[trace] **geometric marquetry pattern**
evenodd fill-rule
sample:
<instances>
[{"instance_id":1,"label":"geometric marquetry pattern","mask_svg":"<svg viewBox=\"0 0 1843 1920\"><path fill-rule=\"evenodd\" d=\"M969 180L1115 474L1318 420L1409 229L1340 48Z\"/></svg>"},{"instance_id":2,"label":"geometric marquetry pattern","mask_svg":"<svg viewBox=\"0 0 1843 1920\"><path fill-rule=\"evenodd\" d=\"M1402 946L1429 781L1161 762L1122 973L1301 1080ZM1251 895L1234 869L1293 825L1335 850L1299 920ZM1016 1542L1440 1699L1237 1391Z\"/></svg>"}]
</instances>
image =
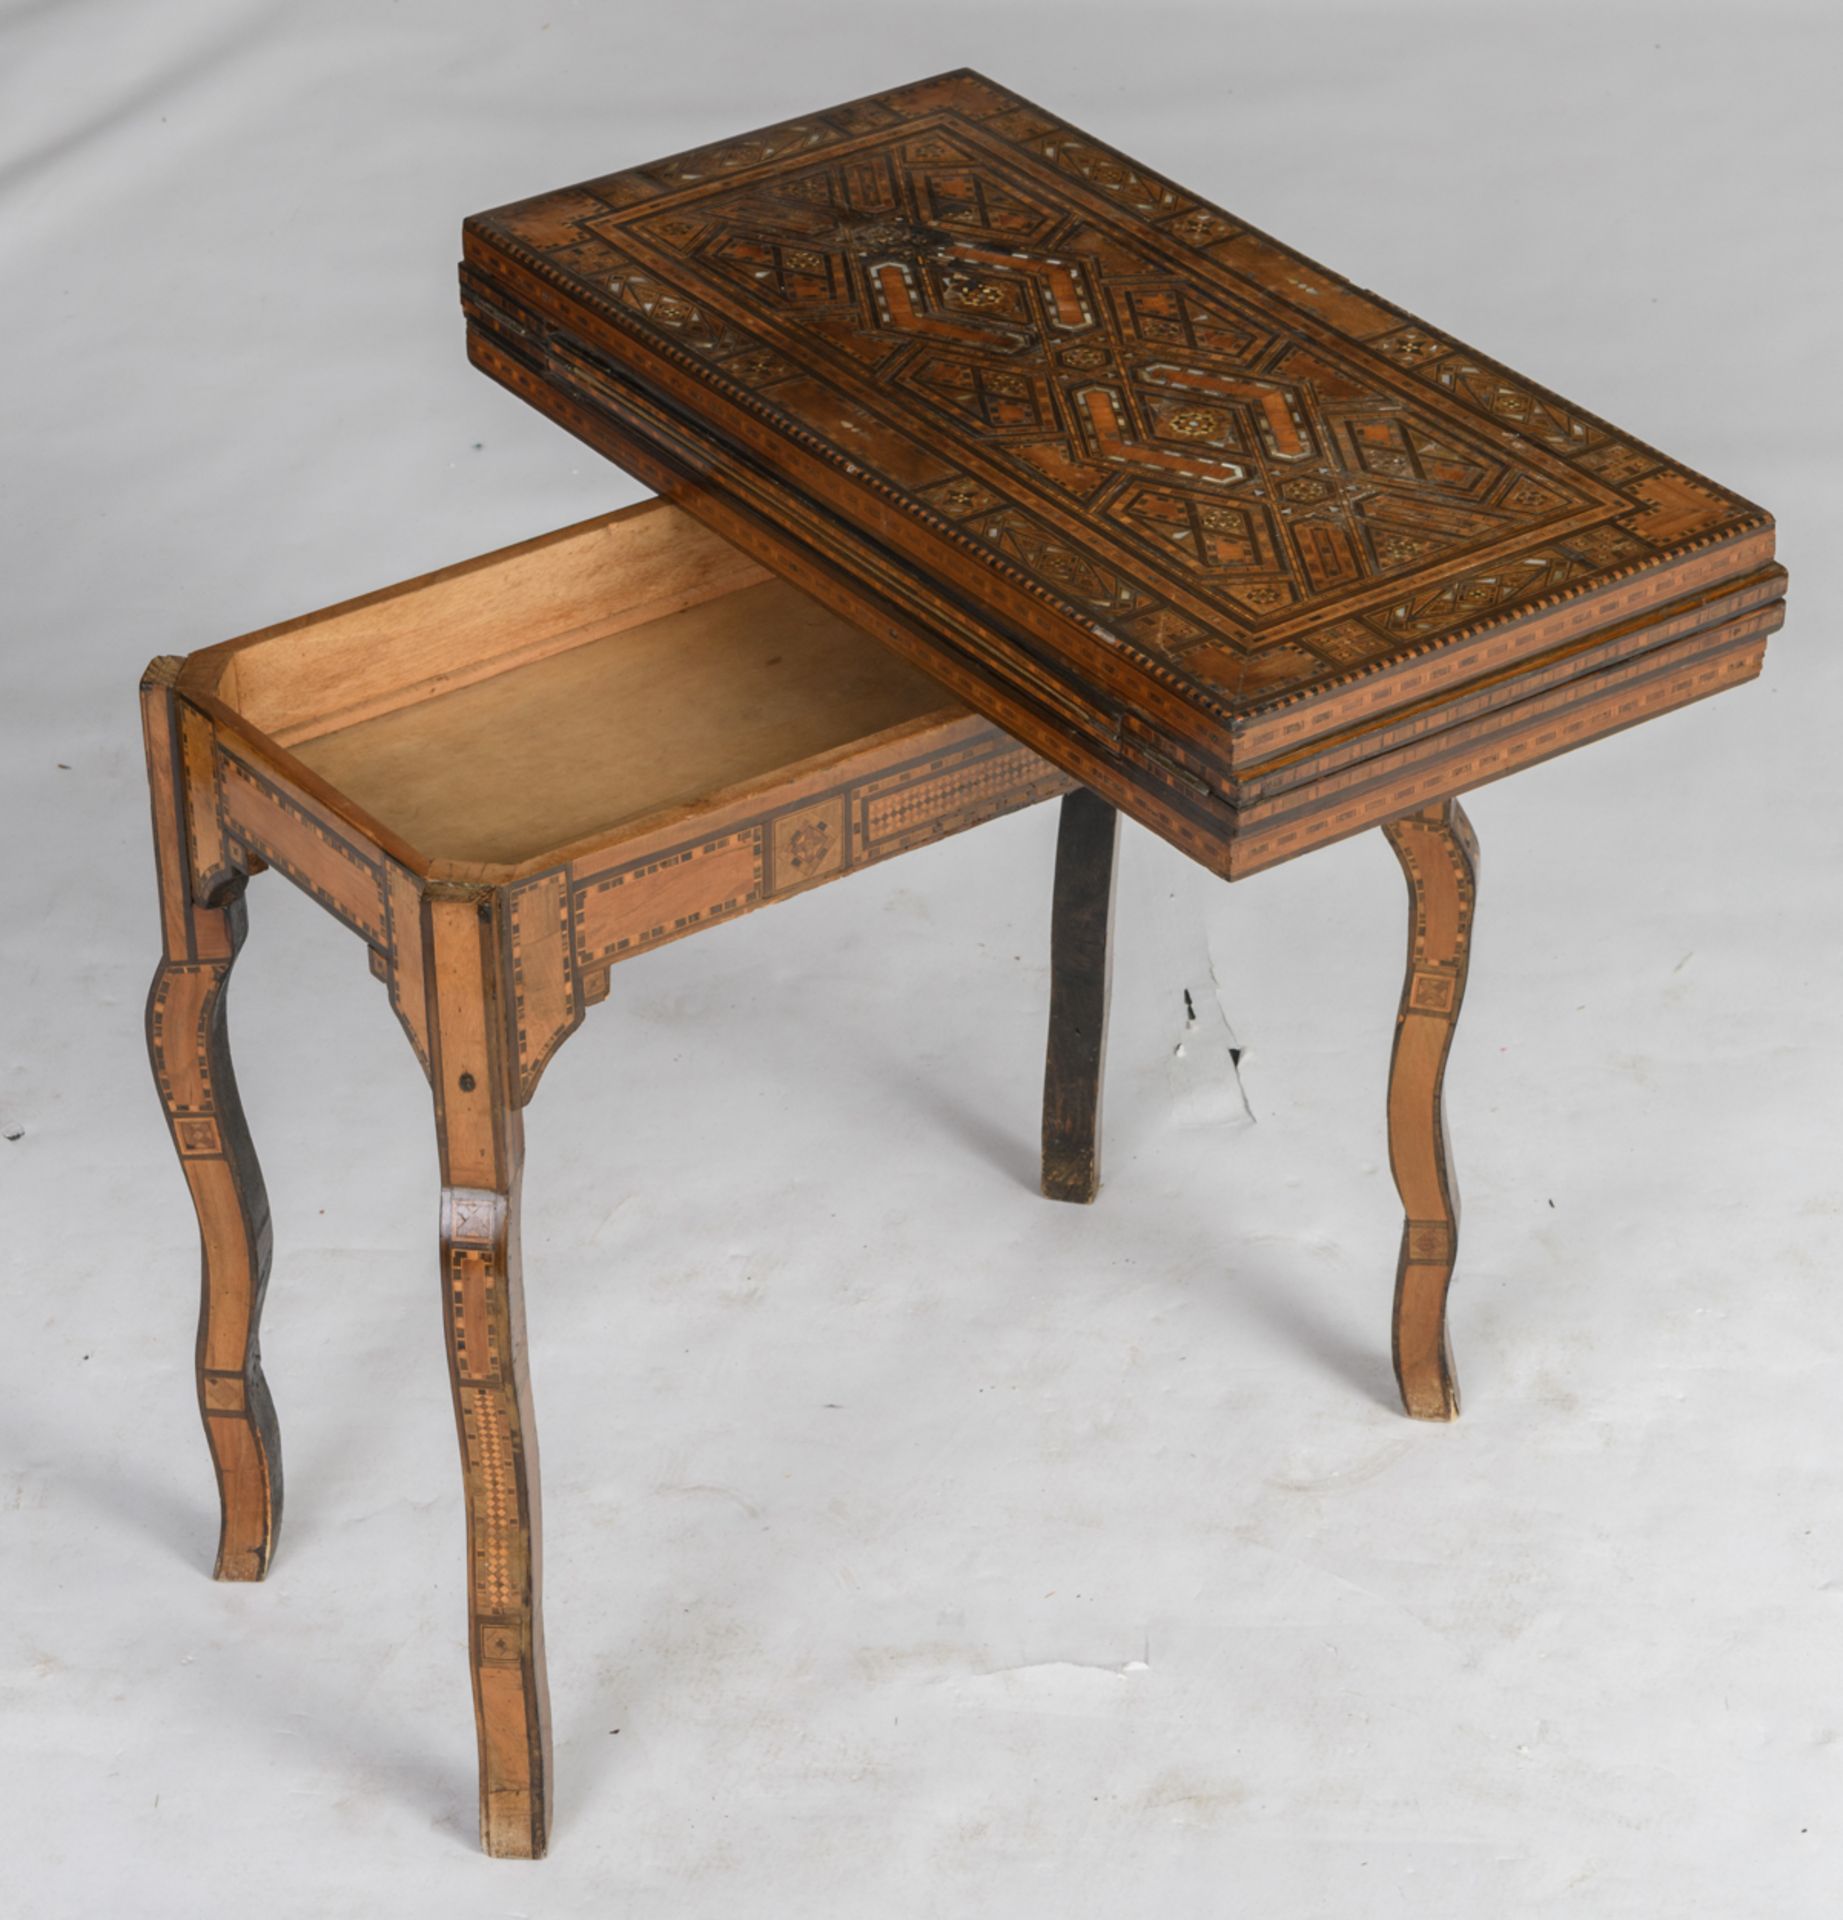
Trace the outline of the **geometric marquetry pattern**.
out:
<instances>
[{"instance_id":1,"label":"geometric marquetry pattern","mask_svg":"<svg viewBox=\"0 0 1843 1920\"><path fill-rule=\"evenodd\" d=\"M545 1064L577 1022L577 991L569 915L567 874L560 871L543 874L510 890L509 915L515 1033L521 1069L521 1097L528 1099Z\"/></svg>"},{"instance_id":2,"label":"geometric marquetry pattern","mask_svg":"<svg viewBox=\"0 0 1843 1920\"><path fill-rule=\"evenodd\" d=\"M1532 715L1527 722L1482 734L1422 763L1407 754L1383 757L1390 771L1343 797L1333 793L1327 802L1286 813L1284 797L1262 804L1240 840L1244 873L1270 866L1455 791L1466 791L1639 721L1744 682L1759 671L1764 631L1720 647L1706 658L1694 658L1629 682L1618 681L1591 697L1569 701L1564 690L1526 705L1553 710ZM1755 616L1767 628L1769 616Z\"/></svg>"},{"instance_id":3,"label":"geometric marquetry pattern","mask_svg":"<svg viewBox=\"0 0 1843 1920\"><path fill-rule=\"evenodd\" d=\"M1032 775L1049 776L1045 789L1052 791L1064 783L1054 782L1045 764L1021 749L954 756L882 775L864 784L854 795L856 852L859 860L880 858L966 824L1001 806L1016 806L1019 783Z\"/></svg>"},{"instance_id":4,"label":"geometric marquetry pattern","mask_svg":"<svg viewBox=\"0 0 1843 1920\"><path fill-rule=\"evenodd\" d=\"M517 1508L506 1400L501 1393L464 1385L460 1389L463 1442L476 1494L474 1538L476 1606L483 1612L509 1611L518 1597L512 1569L512 1551L517 1533Z\"/></svg>"},{"instance_id":5,"label":"geometric marquetry pattern","mask_svg":"<svg viewBox=\"0 0 1843 1920\"><path fill-rule=\"evenodd\" d=\"M445 1193L448 1305L462 1443L475 1505L472 1525L474 1601L478 1613L493 1614L508 1611L518 1601L517 1551L521 1539L514 1447L499 1339L502 1240L503 1197L491 1191L451 1188Z\"/></svg>"},{"instance_id":6,"label":"geometric marquetry pattern","mask_svg":"<svg viewBox=\"0 0 1843 1920\"><path fill-rule=\"evenodd\" d=\"M834 877L1066 790L1071 782L1028 750L990 737L970 746L940 751L808 797L723 832L604 869L575 872L571 882L574 965L586 972ZM521 893L553 881L551 875L521 884ZM521 1029L521 1048L532 1043Z\"/></svg>"},{"instance_id":7,"label":"geometric marquetry pattern","mask_svg":"<svg viewBox=\"0 0 1843 1920\"><path fill-rule=\"evenodd\" d=\"M1401 1014L1426 1013L1445 1019L1456 1013L1467 970L1471 927L1470 905L1475 892L1475 853L1468 859L1465 847L1450 833L1421 831L1415 821L1392 825L1388 834L1410 883L1411 913L1408 963ZM1431 891L1426 865L1431 861L1445 866L1444 883L1466 905L1436 950L1426 908Z\"/></svg>"},{"instance_id":8,"label":"geometric marquetry pattern","mask_svg":"<svg viewBox=\"0 0 1843 1920\"><path fill-rule=\"evenodd\" d=\"M228 962L167 962L159 970L147 1011L147 1033L158 1093L174 1128L176 1142L183 1157L221 1151L212 1078L210 1036L214 1001L224 988Z\"/></svg>"},{"instance_id":9,"label":"geometric marquetry pattern","mask_svg":"<svg viewBox=\"0 0 1843 1920\"><path fill-rule=\"evenodd\" d=\"M1355 288L980 77L962 72L488 215L475 225L735 410L853 470L906 511L1052 597L1069 616L1215 699L1256 707L1763 519L1757 510Z\"/></svg>"},{"instance_id":10,"label":"geometric marquetry pattern","mask_svg":"<svg viewBox=\"0 0 1843 1920\"><path fill-rule=\"evenodd\" d=\"M1409 1260L1416 1263L1451 1262L1454 1257L1454 1232L1447 1221L1407 1221L1405 1225L1405 1250Z\"/></svg>"},{"instance_id":11,"label":"geometric marquetry pattern","mask_svg":"<svg viewBox=\"0 0 1843 1920\"><path fill-rule=\"evenodd\" d=\"M323 817L236 756L220 751L218 758L218 816L223 832L302 888L381 951L390 944L385 872L381 862L354 846Z\"/></svg>"},{"instance_id":12,"label":"geometric marquetry pattern","mask_svg":"<svg viewBox=\"0 0 1843 1920\"><path fill-rule=\"evenodd\" d=\"M721 830L601 865L590 859L517 880L509 888L509 944L521 1102L529 1099L546 1064L591 1004L605 996L612 964L905 851L1067 791L1072 780L1025 748L989 731L969 743L940 747L726 823Z\"/></svg>"},{"instance_id":13,"label":"geometric marquetry pattern","mask_svg":"<svg viewBox=\"0 0 1843 1920\"><path fill-rule=\"evenodd\" d=\"M574 911L578 965L588 969L742 912L763 899L763 864L759 829L750 828L691 843L591 877L577 891Z\"/></svg>"}]
</instances>

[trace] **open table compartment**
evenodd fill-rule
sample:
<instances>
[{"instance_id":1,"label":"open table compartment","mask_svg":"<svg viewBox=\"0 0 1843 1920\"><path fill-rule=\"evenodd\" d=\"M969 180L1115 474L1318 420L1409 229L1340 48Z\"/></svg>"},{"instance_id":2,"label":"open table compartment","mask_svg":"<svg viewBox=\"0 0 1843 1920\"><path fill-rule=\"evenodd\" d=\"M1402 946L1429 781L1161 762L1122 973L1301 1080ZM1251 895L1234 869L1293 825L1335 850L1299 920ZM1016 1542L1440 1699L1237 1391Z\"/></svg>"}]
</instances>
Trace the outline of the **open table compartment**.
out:
<instances>
[{"instance_id":1,"label":"open table compartment","mask_svg":"<svg viewBox=\"0 0 1843 1920\"><path fill-rule=\"evenodd\" d=\"M865 636L677 510L655 500L192 655L173 671L182 792L199 883L206 895L258 862L295 878L364 938L426 1063L415 904L429 883L503 886L532 1021L522 1023L520 1073L526 1089L620 958L1065 790L1074 783Z\"/></svg>"}]
</instances>

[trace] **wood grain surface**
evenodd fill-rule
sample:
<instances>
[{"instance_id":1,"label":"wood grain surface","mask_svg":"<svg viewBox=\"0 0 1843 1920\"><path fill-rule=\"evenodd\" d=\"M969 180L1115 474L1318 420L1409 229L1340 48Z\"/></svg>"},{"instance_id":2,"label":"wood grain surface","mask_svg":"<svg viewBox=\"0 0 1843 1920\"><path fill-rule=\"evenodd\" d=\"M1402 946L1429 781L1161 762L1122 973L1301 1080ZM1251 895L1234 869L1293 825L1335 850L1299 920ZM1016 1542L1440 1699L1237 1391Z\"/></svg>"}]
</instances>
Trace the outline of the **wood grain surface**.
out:
<instances>
[{"instance_id":1,"label":"wood grain surface","mask_svg":"<svg viewBox=\"0 0 1843 1920\"><path fill-rule=\"evenodd\" d=\"M1047 1198L1086 1203L1095 1200L1101 1183L1101 1097L1112 968L1111 954L1119 816L1115 808L1088 789L1077 788L1061 802L1051 923L1051 992L1043 1109L1041 1187Z\"/></svg>"},{"instance_id":2,"label":"wood grain surface","mask_svg":"<svg viewBox=\"0 0 1843 1920\"><path fill-rule=\"evenodd\" d=\"M537 1454L526 1347L517 1215L523 1156L522 1100L512 1032L503 899L498 890L441 884L424 892L422 930L441 1179L440 1261L450 1373L463 1468L467 1526L469 1644L479 1747L480 1829L484 1851L500 1857L541 1858L549 1836L551 1734L541 1609L541 1534Z\"/></svg>"},{"instance_id":3,"label":"wood grain surface","mask_svg":"<svg viewBox=\"0 0 1843 1920\"><path fill-rule=\"evenodd\" d=\"M1419 1419L1451 1419L1459 1412L1459 1391L1447 1333L1446 1298L1458 1249L1459 1198L1449 1152L1444 1107L1444 1073L1466 986L1477 886L1478 846L1459 803L1448 800L1391 822L1385 830L1407 880L1410 912L1407 968L1397 1021L1388 1092L1388 1136L1391 1169L1405 1212L1396 1283L1392 1343L1396 1374L1405 1410Z\"/></svg>"},{"instance_id":4,"label":"wood grain surface","mask_svg":"<svg viewBox=\"0 0 1843 1920\"><path fill-rule=\"evenodd\" d=\"M141 689L163 941L147 1004L146 1036L155 1082L198 1218L201 1246L201 1300L195 1361L198 1401L219 1486L221 1525L213 1576L226 1580L261 1580L271 1564L281 1519L283 1488L279 1431L260 1353L260 1322L271 1257L271 1225L267 1195L242 1110L228 1043L226 997L230 972L246 934L243 873L219 880L208 890L196 881L186 822L195 805L180 737L182 714L172 692L178 661L167 657L151 663Z\"/></svg>"}]
</instances>

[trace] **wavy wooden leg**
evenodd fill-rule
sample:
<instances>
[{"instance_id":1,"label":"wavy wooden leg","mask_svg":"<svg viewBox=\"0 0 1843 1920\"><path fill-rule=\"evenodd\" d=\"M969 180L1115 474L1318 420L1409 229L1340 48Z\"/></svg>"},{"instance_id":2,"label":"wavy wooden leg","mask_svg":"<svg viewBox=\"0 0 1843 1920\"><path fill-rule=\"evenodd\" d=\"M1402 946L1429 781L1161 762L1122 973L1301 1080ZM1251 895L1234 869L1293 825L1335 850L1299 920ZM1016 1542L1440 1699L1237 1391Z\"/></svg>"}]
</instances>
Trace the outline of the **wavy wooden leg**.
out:
<instances>
[{"instance_id":1,"label":"wavy wooden leg","mask_svg":"<svg viewBox=\"0 0 1843 1920\"><path fill-rule=\"evenodd\" d=\"M1100 1187L1100 1108L1111 970L1111 938L1119 815L1113 806L1086 788L1075 788L1061 802L1052 909L1050 1014L1042 1126L1042 1192L1052 1199L1091 1203Z\"/></svg>"},{"instance_id":2,"label":"wavy wooden leg","mask_svg":"<svg viewBox=\"0 0 1843 1920\"><path fill-rule=\"evenodd\" d=\"M282 1468L277 1423L260 1360L259 1327L271 1256L270 1209L238 1095L225 1026L228 977L246 931L242 876L228 880L210 907L196 905L185 822L184 785L171 683L150 674L142 698L163 926L163 952L147 1002L146 1032L153 1073L198 1217L202 1247L201 1304L196 1357L199 1402L220 1491L221 1525L214 1575L225 1580L260 1580L271 1562L282 1511Z\"/></svg>"},{"instance_id":3,"label":"wavy wooden leg","mask_svg":"<svg viewBox=\"0 0 1843 1920\"><path fill-rule=\"evenodd\" d=\"M546 1851L549 1818L550 1726L541 1616L539 1481L527 1362L519 1259L518 1204L523 1142L504 953L503 897L489 891L434 888L422 905L441 1179L441 1262L449 1360L464 1473L468 1543L470 1651L479 1745L481 1845L494 1856L537 1858Z\"/></svg>"},{"instance_id":4,"label":"wavy wooden leg","mask_svg":"<svg viewBox=\"0 0 1843 1920\"><path fill-rule=\"evenodd\" d=\"M1444 1071L1466 984L1479 855L1475 836L1457 801L1449 799L1387 824L1384 829L1402 865L1410 894L1410 945L1390 1073L1388 1123L1391 1168L1406 1214L1397 1274L1393 1331L1395 1368L1404 1408L1418 1419L1453 1419L1459 1413L1459 1394L1446 1326L1446 1298L1457 1250L1460 1202L1448 1152L1443 1106Z\"/></svg>"}]
</instances>

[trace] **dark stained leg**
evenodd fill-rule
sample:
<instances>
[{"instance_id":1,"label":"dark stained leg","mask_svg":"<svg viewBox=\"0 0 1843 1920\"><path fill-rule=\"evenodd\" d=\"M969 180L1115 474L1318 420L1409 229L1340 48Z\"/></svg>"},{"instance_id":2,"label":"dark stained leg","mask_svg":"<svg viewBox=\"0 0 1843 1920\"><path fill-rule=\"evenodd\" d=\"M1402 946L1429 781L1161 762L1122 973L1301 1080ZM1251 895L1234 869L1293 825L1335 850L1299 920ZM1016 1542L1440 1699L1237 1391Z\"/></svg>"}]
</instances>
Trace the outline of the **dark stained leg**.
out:
<instances>
[{"instance_id":1,"label":"dark stained leg","mask_svg":"<svg viewBox=\"0 0 1843 1920\"><path fill-rule=\"evenodd\" d=\"M444 1315L464 1475L468 1543L470 1652L479 1745L481 1844L491 1856L537 1858L546 1851L549 1819L550 1725L541 1615L539 1477L527 1363L519 1252L518 1207L524 1140L503 953L504 897L489 889L430 888L423 905L423 936L442 1187L440 1231Z\"/></svg>"},{"instance_id":2,"label":"dark stained leg","mask_svg":"<svg viewBox=\"0 0 1843 1920\"><path fill-rule=\"evenodd\" d=\"M259 1323L270 1263L271 1233L267 1196L240 1105L227 1037L225 1003L229 974L247 930L241 876L224 882L211 907L195 905L185 822L184 783L171 682L155 665L141 691L163 927L163 954L147 999L146 1028L151 1066L199 1222L202 1250L201 1306L196 1356L199 1401L220 1491L221 1527L214 1576L226 1580L261 1580L272 1559L282 1508L281 1454L273 1404L260 1366Z\"/></svg>"},{"instance_id":3,"label":"dark stained leg","mask_svg":"<svg viewBox=\"0 0 1843 1920\"><path fill-rule=\"evenodd\" d=\"M1446 1298L1458 1246L1459 1199L1448 1150L1443 1105L1443 1075L1465 989L1478 869L1478 844L1458 802L1449 799L1387 824L1384 829L1402 865L1410 894L1409 951L1390 1073L1388 1123L1391 1168L1406 1214L1397 1275L1393 1331L1394 1363L1404 1407L1414 1417L1439 1420L1456 1418L1460 1402L1446 1325Z\"/></svg>"},{"instance_id":4,"label":"dark stained leg","mask_svg":"<svg viewBox=\"0 0 1843 1920\"><path fill-rule=\"evenodd\" d=\"M1042 1130L1042 1191L1046 1196L1065 1201L1092 1202L1100 1187L1100 1106L1111 969L1111 941L1118 820L1117 809L1090 790L1080 787L1065 795L1061 804L1052 907L1050 1012Z\"/></svg>"}]
</instances>

